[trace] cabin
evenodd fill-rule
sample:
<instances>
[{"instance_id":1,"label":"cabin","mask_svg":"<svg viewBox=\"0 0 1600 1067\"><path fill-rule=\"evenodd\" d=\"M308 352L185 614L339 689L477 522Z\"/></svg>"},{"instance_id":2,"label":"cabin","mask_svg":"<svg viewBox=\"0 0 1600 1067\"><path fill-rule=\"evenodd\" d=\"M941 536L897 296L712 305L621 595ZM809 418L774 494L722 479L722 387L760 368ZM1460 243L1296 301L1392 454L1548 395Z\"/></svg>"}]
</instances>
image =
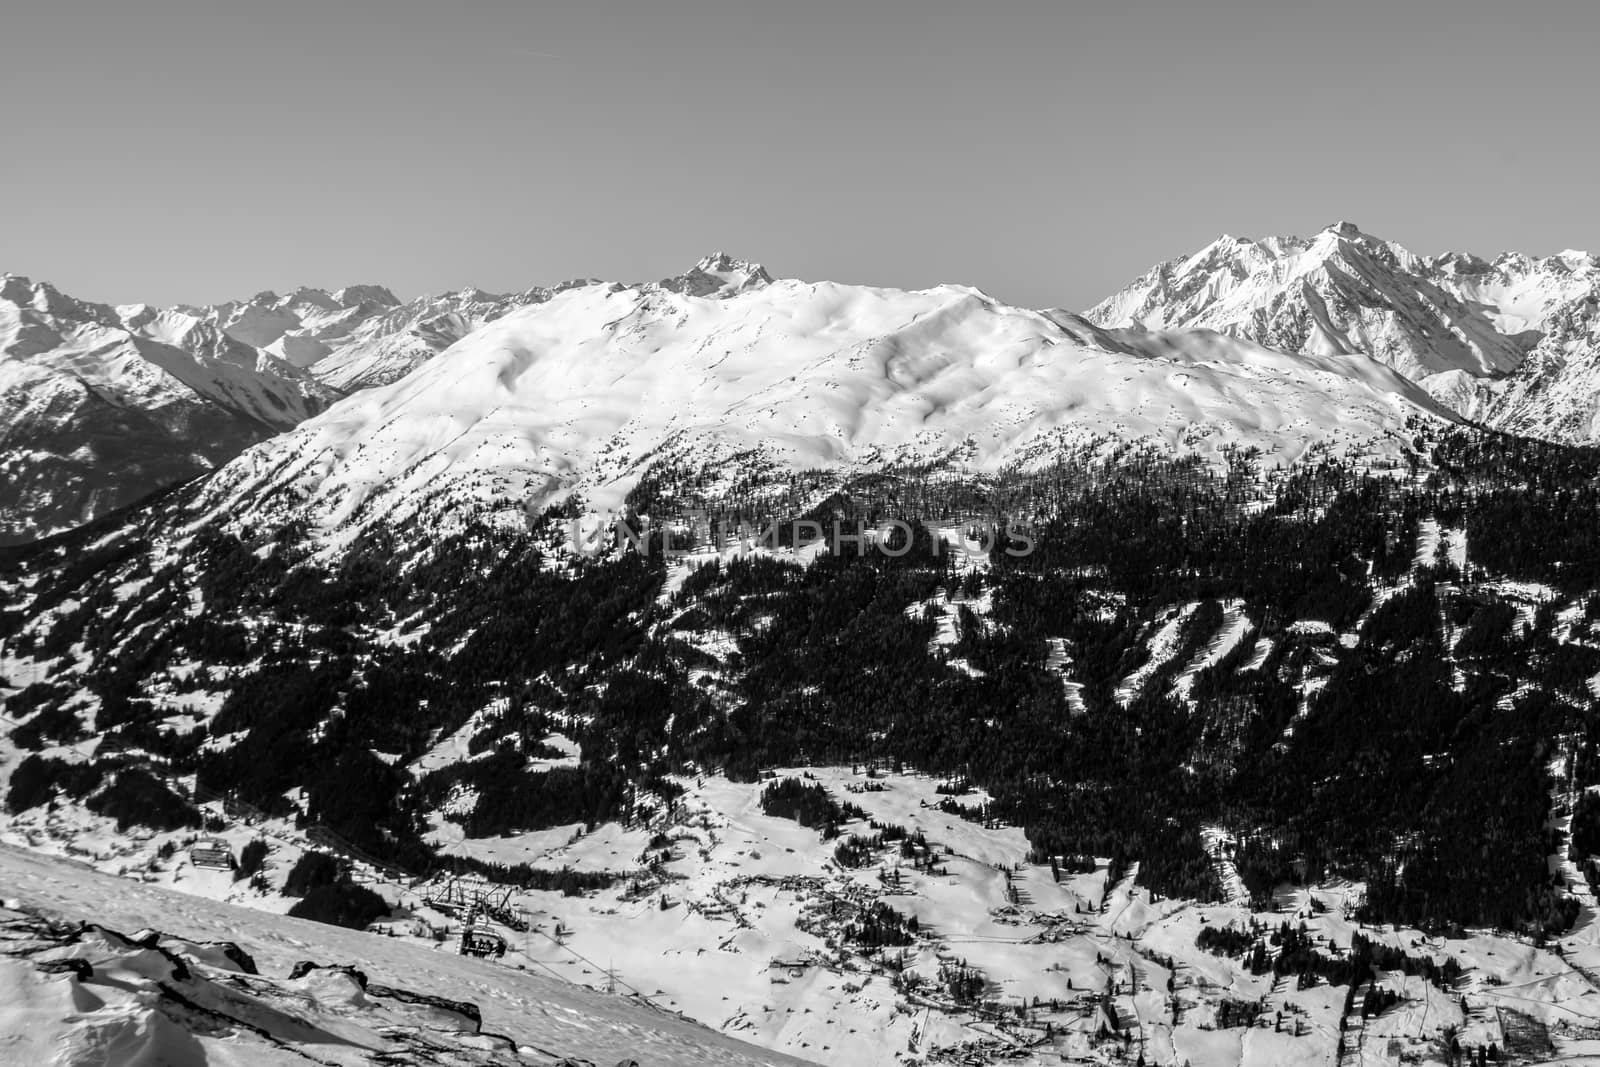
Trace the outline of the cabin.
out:
<instances>
[{"instance_id":1,"label":"cabin","mask_svg":"<svg viewBox=\"0 0 1600 1067\"><path fill-rule=\"evenodd\" d=\"M781 982L790 979L799 979L804 977L806 972L813 964L813 960L803 957L798 957L786 960L779 958L772 959L769 964L769 969L776 972L772 977L772 981Z\"/></svg>"},{"instance_id":2,"label":"cabin","mask_svg":"<svg viewBox=\"0 0 1600 1067\"><path fill-rule=\"evenodd\" d=\"M234 862L231 847L227 841L219 838L200 841L191 846L189 853L191 864L196 867L224 870L233 870Z\"/></svg>"}]
</instances>

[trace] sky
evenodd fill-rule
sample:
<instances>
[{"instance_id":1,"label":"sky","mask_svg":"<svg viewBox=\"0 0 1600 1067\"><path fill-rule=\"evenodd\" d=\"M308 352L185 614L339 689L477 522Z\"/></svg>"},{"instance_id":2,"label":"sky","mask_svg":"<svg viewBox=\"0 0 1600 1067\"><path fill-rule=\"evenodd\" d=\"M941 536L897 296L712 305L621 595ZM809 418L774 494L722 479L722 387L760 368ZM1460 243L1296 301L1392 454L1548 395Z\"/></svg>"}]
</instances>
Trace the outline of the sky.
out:
<instances>
[{"instance_id":1,"label":"sky","mask_svg":"<svg viewBox=\"0 0 1600 1067\"><path fill-rule=\"evenodd\" d=\"M714 249L765 263L775 275L913 288L959 281L1021 306L1086 308L1158 263L1228 234L1313 233L1340 219L1421 252L1600 250L1594 56L1600 53L1600 5L1588 0L1403 0L1019 3L912 0L571 3L375 0L50 3L10 4L0 23L0 98L6 105L0 164L0 269L48 280L78 297L112 303L208 303L303 285L387 284L403 297L472 285L499 292L587 276L635 282L677 274Z\"/></svg>"}]
</instances>

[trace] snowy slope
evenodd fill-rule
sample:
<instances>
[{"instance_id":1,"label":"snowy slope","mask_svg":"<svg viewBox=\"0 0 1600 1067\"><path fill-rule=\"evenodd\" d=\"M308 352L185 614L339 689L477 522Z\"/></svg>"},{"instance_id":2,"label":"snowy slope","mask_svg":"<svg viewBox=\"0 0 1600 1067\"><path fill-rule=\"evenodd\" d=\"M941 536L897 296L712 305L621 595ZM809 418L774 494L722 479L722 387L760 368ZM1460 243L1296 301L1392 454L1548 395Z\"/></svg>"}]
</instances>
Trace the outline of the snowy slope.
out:
<instances>
[{"instance_id":1,"label":"snowy slope","mask_svg":"<svg viewBox=\"0 0 1600 1067\"><path fill-rule=\"evenodd\" d=\"M161 946L212 968L192 968L199 977L174 982L170 958L125 944L114 935L90 929L79 943L40 953L40 960L73 956L87 960L98 976L81 980L0 955L0 1059L13 1063L7 1048L41 1054L72 1046L103 1057L71 1060L133 1067L177 1064L368 1063L385 1051L396 1058L384 1062L459 1064L551 1064L569 1055L608 1064L632 1057L643 1064L796 1064L804 1062L753 1047L620 996L592 992L533 971L520 971L423 945L241 908L112 877L78 864L0 845L0 924L9 943L20 933L13 924L21 907L69 922L94 922L129 935L149 928L167 935ZM291 968L303 960L358 968L371 983L432 998L471 1003L482 1012L482 1038L460 1013L427 1010L394 997L363 993L353 981L333 971L289 980ZM229 978L234 968L193 942L233 942L251 956L263 979ZM214 1013L188 1010L157 983Z\"/></svg>"},{"instance_id":2,"label":"snowy slope","mask_svg":"<svg viewBox=\"0 0 1600 1067\"><path fill-rule=\"evenodd\" d=\"M1289 463L1318 443L1390 453L1407 415L1446 413L1407 380L1362 355L1291 356L1208 331L1103 330L1069 313L1023 311L960 285L913 291L767 279L764 272L722 257L670 285L589 284L565 289L489 323L392 386L357 393L296 430L246 453L208 486L205 502L236 517L279 518L302 511L323 528L483 509L540 507L576 488L598 509L615 508L649 463L670 458L709 465L746 453L788 469L867 467L900 458L940 459L983 472L1052 456L1060 446L1136 440L1211 454L1228 444L1254 446Z\"/></svg>"},{"instance_id":3,"label":"snowy slope","mask_svg":"<svg viewBox=\"0 0 1600 1067\"><path fill-rule=\"evenodd\" d=\"M1566 440L1593 440L1600 357L1596 339L1600 267L1594 256L1572 250L1541 259L1511 252L1489 260L1458 253L1425 258L1342 221L1312 237L1221 238L1193 255L1165 262L1085 313L1096 324L1215 329L1285 351L1312 354L1361 351L1409 376L1460 413L1502 429Z\"/></svg>"},{"instance_id":4,"label":"snowy slope","mask_svg":"<svg viewBox=\"0 0 1600 1067\"><path fill-rule=\"evenodd\" d=\"M1572 253L1540 262L1538 276L1548 276L1548 283L1537 296L1513 305L1536 316L1542 336L1524 363L1509 378L1480 391L1478 403L1483 421L1506 431L1567 441L1586 442L1600 441L1600 267L1595 258ZM1560 285L1561 298L1550 296Z\"/></svg>"}]
</instances>

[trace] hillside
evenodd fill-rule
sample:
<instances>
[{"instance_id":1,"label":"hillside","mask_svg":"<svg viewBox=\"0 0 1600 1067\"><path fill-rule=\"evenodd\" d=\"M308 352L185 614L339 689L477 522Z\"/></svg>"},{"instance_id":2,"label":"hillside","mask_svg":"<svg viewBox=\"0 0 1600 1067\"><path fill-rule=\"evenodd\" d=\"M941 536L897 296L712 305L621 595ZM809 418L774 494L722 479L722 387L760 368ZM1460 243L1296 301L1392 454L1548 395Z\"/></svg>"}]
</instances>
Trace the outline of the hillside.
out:
<instances>
[{"instance_id":1,"label":"hillside","mask_svg":"<svg viewBox=\"0 0 1600 1067\"><path fill-rule=\"evenodd\" d=\"M1589 951L1596 833L1600 587L1595 454L1483 433L1415 417L1410 460L1376 472L1329 454L1284 470L1231 454L1223 467L1156 449L961 478L942 468L893 468L843 476L822 500L802 472L763 507L669 463L641 476L623 507L669 519L675 558L622 550L580 560L565 548L562 511L513 528L469 520L456 530L399 520L352 529L336 555L307 523L229 522L194 484L127 516L1 557L7 839L189 890L281 912L300 856L321 852L399 907L391 922L449 926L464 913L439 910L454 877L536 909L549 951L511 950L599 988L619 980L710 1026L822 1062L997 1060L1021 1044L1105 1061L1137 1041L1169 1063L1325 1061L1357 1017L1374 1048L1507 1047L1539 1044L1585 1052L1587 973L1561 969L1550 950ZM754 547L701 525L742 515L752 522L908 523L905 554L840 549L795 530ZM268 844L260 879L210 881L180 851L200 830ZM1014 516L1033 544L983 540L983 520ZM1276 931L1302 917L1322 941L1308 945Z\"/></svg>"}]
</instances>

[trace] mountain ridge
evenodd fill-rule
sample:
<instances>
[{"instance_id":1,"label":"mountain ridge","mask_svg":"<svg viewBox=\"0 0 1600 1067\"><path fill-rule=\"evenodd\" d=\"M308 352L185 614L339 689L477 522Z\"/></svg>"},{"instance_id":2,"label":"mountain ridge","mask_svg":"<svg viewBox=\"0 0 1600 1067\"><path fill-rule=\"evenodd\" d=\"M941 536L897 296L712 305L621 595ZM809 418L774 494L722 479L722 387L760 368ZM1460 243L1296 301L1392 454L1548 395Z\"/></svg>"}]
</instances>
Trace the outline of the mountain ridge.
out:
<instances>
[{"instance_id":1,"label":"mountain ridge","mask_svg":"<svg viewBox=\"0 0 1600 1067\"><path fill-rule=\"evenodd\" d=\"M808 344L793 325L807 310L782 307L782 299L807 300L807 283L775 277L760 264L717 251L677 275L643 284L580 279L503 294L469 288L402 301L385 286L362 282L331 290L304 287L206 306L98 305L76 300L47 285L9 274L1 287L14 327L0 334L12 428L1 457L19 490L0 506L0 535L14 540L71 526L167 484L220 467L246 447L297 427L345 396L395 384L512 313L543 306L574 290L652 294L657 301L765 301L772 328ZM1228 423L1239 440L1265 441L1253 400L1302 390L1299 407L1324 407L1300 429L1306 443L1337 435L1337 418L1315 378L1329 367L1305 360L1374 360L1418 384L1432 400L1419 404L1513 433L1582 442L1600 436L1600 267L1592 256L1570 251L1544 258L1504 252L1490 260L1460 252L1423 257L1341 221L1311 237L1219 238L1196 252L1164 262L1086 312L1022 310L960 285L935 288L970 294L969 314L1043 318L1059 343L1141 363L1157 350L1178 375L1184 346L1215 355L1220 344L1205 331L1298 358L1287 361L1233 353L1228 375L1255 358L1251 387L1229 394L1223 388L1198 407L1178 384L1161 396L1079 395L1083 439L1150 436L1150 404L1163 403L1179 419L1205 409L1197 433ZM129 439L136 469L124 476L94 457L110 455L109 435ZM84 388L55 387L43 395L36 371L54 351L53 372L82 377ZM914 291L853 285L862 303L915 301ZM574 352L611 325L594 317L570 323ZM825 426L805 449L815 459L836 453ZM1029 382L1027 405L1049 407L1052 384ZM851 328L813 316L811 328L848 334ZM692 438L662 426L664 437L686 451ZM132 354L121 360L109 339L121 338ZM95 414L109 404L122 410L115 418ZM1111 417L1121 401L1139 407ZM802 343L771 356L785 361ZM889 452L907 444L891 433ZM583 358L606 358L603 344Z\"/></svg>"},{"instance_id":2,"label":"mountain ridge","mask_svg":"<svg viewBox=\"0 0 1600 1067\"><path fill-rule=\"evenodd\" d=\"M740 268L701 295L658 284L577 286L513 310L392 385L358 393L289 433L253 449L208 483L201 495L205 505L243 521L304 512L322 529L441 516L454 509L542 510L576 491L602 511L616 511L650 465L675 461L714 465L735 455L756 455L789 471L868 468L894 462L951 462L985 472L1107 442L1155 442L1170 450L1217 455L1223 446L1255 447L1291 464L1317 445L1375 449L1395 461L1405 449L1398 428L1414 413L1449 422L1451 415L1404 378L1360 355L1289 356L1211 331L1106 330L1067 313L1015 309L966 286L915 291L768 279Z\"/></svg>"}]
</instances>

